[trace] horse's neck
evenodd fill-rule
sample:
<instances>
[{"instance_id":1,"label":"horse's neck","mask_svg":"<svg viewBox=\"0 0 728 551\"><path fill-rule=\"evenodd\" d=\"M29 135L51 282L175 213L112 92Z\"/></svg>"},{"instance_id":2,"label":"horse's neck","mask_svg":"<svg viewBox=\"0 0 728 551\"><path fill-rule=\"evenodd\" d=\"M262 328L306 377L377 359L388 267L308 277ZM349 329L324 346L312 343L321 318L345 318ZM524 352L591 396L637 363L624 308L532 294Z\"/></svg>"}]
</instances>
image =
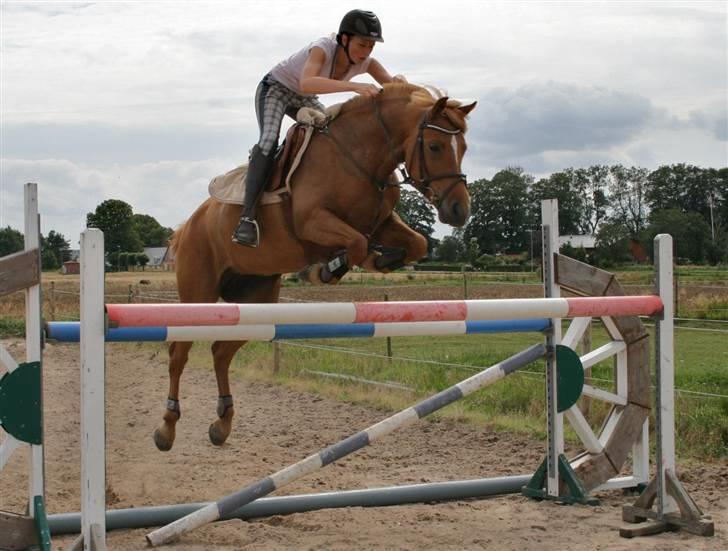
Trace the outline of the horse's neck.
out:
<instances>
[{"instance_id":1,"label":"horse's neck","mask_svg":"<svg viewBox=\"0 0 728 551\"><path fill-rule=\"evenodd\" d=\"M385 162L392 164L392 171L400 161L404 160L405 144L413 128L417 123L418 114L408 107L406 100L401 101L384 99L376 104L372 103L371 108L346 121L346 126L343 132L338 134L349 150L365 150L368 156L376 165Z\"/></svg>"}]
</instances>

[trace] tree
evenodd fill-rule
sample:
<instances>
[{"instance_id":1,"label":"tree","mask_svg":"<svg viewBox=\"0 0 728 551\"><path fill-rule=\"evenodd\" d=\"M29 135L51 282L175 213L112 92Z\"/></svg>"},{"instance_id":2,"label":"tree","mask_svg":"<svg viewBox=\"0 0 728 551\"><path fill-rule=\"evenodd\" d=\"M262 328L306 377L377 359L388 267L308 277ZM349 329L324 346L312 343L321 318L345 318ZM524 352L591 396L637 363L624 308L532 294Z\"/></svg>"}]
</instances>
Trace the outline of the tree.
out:
<instances>
[{"instance_id":1,"label":"tree","mask_svg":"<svg viewBox=\"0 0 728 551\"><path fill-rule=\"evenodd\" d=\"M652 251L654 237L661 233L668 233L672 235L676 258L681 261L687 260L693 263L702 263L708 255L711 239L710 228L700 214L696 212L682 212L677 209L665 209L652 212L650 223L644 233L642 241L647 250Z\"/></svg>"},{"instance_id":2,"label":"tree","mask_svg":"<svg viewBox=\"0 0 728 551\"><path fill-rule=\"evenodd\" d=\"M583 200L573 182L572 174L565 172L558 172L553 174L547 179L541 179L532 186L531 193L531 225L536 228L539 224L541 213L540 206L542 200L551 199L557 199L559 208L559 229L561 234L581 234L581 222L585 208Z\"/></svg>"},{"instance_id":3,"label":"tree","mask_svg":"<svg viewBox=\"0 0 728 551\"><path fill-rule=\"evenodd\" d=\"M428 252L432 252L437 240L432 237L434 231L435 215L432 206L423 198L419 192L405 189L401 189L400 199L395 207L395 211L410 228L426 237L428 242Z\"/></svg>"},{"instance_id":4,"label":"tree","mask_svg":"<svg viewBox=\"0 0 728 551\"><path fill-rule=\"evenodd\" d=\"M481 252L491 254L501 252L521 252L528 248L529 240L528 232L529 226L529 189L533 183L533 178L518 167L511 167L497 173L490 182L486 180L479 180L470 185L471 199L471 219L464 231L463 241L468 242L475 236Z\"/></svg>"},{"instance_id":5,"label":"tree","mask_svg":"<svg viewBox=\"0 0 728 551\"><path fill-rule=\"evenodd\" d=\"M133 227L141 239L144 247L166 247L171 236L174 232L171 228L163 227L156 219L149 215L141 214L133 214L132 219Z\"/></svg>"},{"instance_id":6,"label":"tree","mask_svg":"<svg viewBox=\"0 0 728 551\"><path fill-rule=\"evenodd\" d=\"M602 224L597 234L596 244L593 259L594 264L598 266L607 267L617 264L631 261L629 245L630 245L630 232L624 225L618 222L607 222Z\"/></svg>"},{"instance_id":7,"label":"tree","mask_svg":"<svg viewBox=\"0 0 728 551\"><path fill-rule=\"evenodd\" d=\"M53 230L51 230L43 241L44 252L46 250L50 251L55 258L55 264L54 268L58 268L66 261L70 259L70 242L66 240L63 234L58 233Z\"/></svg>"},{"instance_id":8,"label":"tree","mask_svg":"<svg viewBox=\"0 0 728 551\"><path fill-rule=\"evenodd\" d=\"M24 237L22 233L8 226L7 227L0 229L0 257L6 256L24 250Z\"/></svg>"},{"instance_id":9,"label":"tree","mask_svg":"<svg viewBox=\"0 0 728 551\"><path fill-rule=\"evenodd\" d=\"M627 168L621 165L615 165L610 168L609 189L613 211L610 218L614 222L624 225L628 230L631 238L637 239L647 224L648 207L646 197L648 172L645 168L633 167Z\"/></svg>"},{"instance_id":10,"label":"tree","mask_svg":"<svg viewBox=\"0 0 728 551\"><path fill-rule=\"evenodd\" d=\"M122 251L141 251L143 247L141 239L134 228L132 207L123 201L112 199L105 201L98 205L94 213L87 213L87 227L98 228L104 232L105 247L106 253Z\"/></svg>"},{"instance_id":11,"label":"tree","mask_svg":"<svg viewBox=\"0 0 728 551\"><path fill-rule=\"evenodd\" d=\"M462 258L465 250L465 246L457 231L455 235L445 236L437 247L434 252L435 258L440 261L447 262L456 262Z\"/></svg>"},{"instance_id":12,"label":"tree","mask_svg":"<svg viewBox=\"0 0 728 551\"><path fill-rule=\"evenodd\" d=\"M138 263L142 268L143 271L148 263L149 263L150 259L148 255L144 253L139 253L137 256L137 261Z\"/></svg>"},{"instance_id":13,"label":"tree","mask_svg":"<svg viewBox=\"0 0 728 551\"><path fill-rule=\"evenodd\" d=\"M578 225L580 234L596 235L601 223L606 219L609 203L606 193L608 188L609 172L609 167L602 165L594 165L587 168L567 169L566 173L570 176L572 186L581 201L581 211Z\"/></svg>"},{"instance_id":14,"label":"tree","mask_svg":"<svg viewBox=\"0 0 728 551\"><path fill-rule=\"evenodd\" d=\"M53 251L45 247L42 247L41 252L41 270L55 270L59 268L60 264L57 259Z\"/></svg>"}]
</instances>

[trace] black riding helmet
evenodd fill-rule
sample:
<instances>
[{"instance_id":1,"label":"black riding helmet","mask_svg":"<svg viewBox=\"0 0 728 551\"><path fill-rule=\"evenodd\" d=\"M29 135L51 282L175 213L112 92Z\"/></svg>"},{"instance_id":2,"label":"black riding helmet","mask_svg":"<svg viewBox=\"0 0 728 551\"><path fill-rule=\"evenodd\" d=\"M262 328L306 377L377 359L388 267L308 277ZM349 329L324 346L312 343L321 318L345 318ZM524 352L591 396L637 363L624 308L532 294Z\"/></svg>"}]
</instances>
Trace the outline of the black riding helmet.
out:
<instances>
[{"instance_id":1,"label":"black riding helmet","mask_svg":"<svg viewBox=\"0 0 728 551\"><path fill-rule=\"evenodd\" d=\"M376 15L370 11L360 10L359 9L348 11L342 19L337 36L337 42L341 45L341 38L342 34L361 36L379 42L383 42L381 23Z\"/></svg>"},{"instance_id":2,"label":"black riding helmet","mask_svg":"<svg viewBox=\"0 0 728 551\"><path fill-rule=\"evenodd\" d=\"M368 11L355 9L348 12L342 19L336 39L339 46L343 48L351 65L355 64L349 54L349 42L344 46L341 39L344 34L351 36L359 36L379 42L383 42L381 24L375 13Z\"/></svg>"}]
</instances>

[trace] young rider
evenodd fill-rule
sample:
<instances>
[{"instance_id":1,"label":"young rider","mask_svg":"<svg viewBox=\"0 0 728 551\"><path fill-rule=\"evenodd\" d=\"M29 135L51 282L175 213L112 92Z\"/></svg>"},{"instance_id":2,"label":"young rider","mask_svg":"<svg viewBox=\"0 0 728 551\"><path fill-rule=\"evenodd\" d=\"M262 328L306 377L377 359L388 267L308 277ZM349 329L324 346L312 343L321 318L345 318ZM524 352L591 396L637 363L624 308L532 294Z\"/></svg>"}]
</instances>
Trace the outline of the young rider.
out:
<instances>
[{"instance_id":1,"label":"young rider","mask_svg":"<svg viewBox=\"0 0 728 551\"><path fill-rule=\"evenodd\" d=\"M259 141L252 149L246 179L246 187L242 217L232 239L238 244L256 247L259 242L259 229L256 219L256 208L273 165L283 116L288 115L295 119L297 111L304 106L324 111L324 106L318 101L317 94L352 92L365 96L374 96L381 90L377 85L349 81L355 76L366 72L380 84L407 81L402 75L391 76L379 62L370 56L376 42L383 42L381 25L376 15L370 11L352 10L343 17L337 36L320 38L287 59L277 64L262 80L256 89L255 106L260 133Z\"/></svg>"}]
</instances>

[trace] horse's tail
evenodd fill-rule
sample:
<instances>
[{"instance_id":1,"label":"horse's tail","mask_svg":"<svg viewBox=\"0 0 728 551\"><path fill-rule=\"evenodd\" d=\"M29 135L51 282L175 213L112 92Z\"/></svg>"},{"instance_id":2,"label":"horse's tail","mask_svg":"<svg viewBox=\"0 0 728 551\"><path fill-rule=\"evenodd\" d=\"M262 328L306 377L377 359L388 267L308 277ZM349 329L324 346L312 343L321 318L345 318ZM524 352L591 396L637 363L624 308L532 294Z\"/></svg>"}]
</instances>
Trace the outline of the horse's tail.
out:
<instances>
[{"instance_id":1,"label":"horse's tail","mask_svg":"<svg viewBox=\"0 0 728 551\"><path fill-rule=\"evenodd\" d=\"M181 236L186 226L186 221L176 229L173 234L169 240L168 245L169 243L169 249L170 253L174 254L177 250Z\"/></svg>"}]
</instances>

